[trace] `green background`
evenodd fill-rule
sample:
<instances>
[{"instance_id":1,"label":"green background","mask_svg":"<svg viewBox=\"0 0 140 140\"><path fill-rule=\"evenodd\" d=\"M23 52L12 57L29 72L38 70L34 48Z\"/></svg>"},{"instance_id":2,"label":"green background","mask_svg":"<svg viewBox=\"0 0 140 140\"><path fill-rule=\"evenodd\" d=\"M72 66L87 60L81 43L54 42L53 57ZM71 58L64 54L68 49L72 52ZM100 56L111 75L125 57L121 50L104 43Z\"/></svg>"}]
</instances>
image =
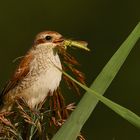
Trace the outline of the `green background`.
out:
<instances>
[{"instance_id":1,"label":"green background","mask_svg":"<svg viewBox=\"0 0 140 140\"><path fill-rule=\"evenodd\" d=\"M105 1L97 0L56 0L27 0L22 1L18 0L6 0L0 2L0 67L0 88L2 88L7 80L15 69L16 63L11 63L16 57L24 55L25 53L31 46L35 35L39 32L45 30L54 30L59 32L68 38L79 40L84 40L89 43L90 53L79 50L72 50L71 53L80 60L81 65L80 69L86 74L86 79L88 86L95 79L103 67L125 39L135 26L140 20L140 0L103 0ZM140 63L140 40L127 59L125 63L116 77L107 91L105 96L121 105L130 109L140 116L140 113ZM83 135L89 140L140 140L140 131L102 104L100 102L99 104L85 125L82 131ZM73 102L77 101L77 96L73 95L68 102ZM66 93L70 96L73 94Z\"/></svg>"}]
</instances>

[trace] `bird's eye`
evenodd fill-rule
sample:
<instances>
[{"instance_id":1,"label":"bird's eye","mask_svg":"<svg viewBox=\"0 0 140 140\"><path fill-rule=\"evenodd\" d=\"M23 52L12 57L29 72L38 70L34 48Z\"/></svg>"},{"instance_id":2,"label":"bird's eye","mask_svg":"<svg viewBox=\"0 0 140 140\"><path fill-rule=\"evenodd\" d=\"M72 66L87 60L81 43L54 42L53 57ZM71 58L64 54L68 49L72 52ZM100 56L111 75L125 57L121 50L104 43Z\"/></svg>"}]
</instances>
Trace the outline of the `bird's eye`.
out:
<instances>
[{"instance_id":1,"label":"bird's eye","mask_svg":"<svg viewBox=\"0 0 140 140\"><path fill-rule=\"evenodd\" d=\"M47 40L51 40L53 38L50 36L46 36L45 39Z\"/></svg>"}]
</instances>

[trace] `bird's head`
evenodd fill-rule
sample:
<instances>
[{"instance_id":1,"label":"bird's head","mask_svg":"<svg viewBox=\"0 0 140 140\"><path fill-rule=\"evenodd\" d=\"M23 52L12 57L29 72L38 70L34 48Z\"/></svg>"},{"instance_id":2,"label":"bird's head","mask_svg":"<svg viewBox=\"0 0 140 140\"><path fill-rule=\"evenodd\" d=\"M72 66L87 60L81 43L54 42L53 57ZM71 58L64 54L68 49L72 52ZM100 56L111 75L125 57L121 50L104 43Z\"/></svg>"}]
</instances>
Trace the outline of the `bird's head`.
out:
<instances>
[{"instance_id":1,"label":"bird's head","mask_svg":"<svg viewBox=\"0 0 140 140\"><path fill-rule=\"evenodd\" d=\"M46 31L39 33L36 37L34 42L35 46L40 46L41 45L46 46L52 48L56 48L54 47L61 45L64 40L63 36L60 34L54 31Z\"/></svg>"}]
</instances>

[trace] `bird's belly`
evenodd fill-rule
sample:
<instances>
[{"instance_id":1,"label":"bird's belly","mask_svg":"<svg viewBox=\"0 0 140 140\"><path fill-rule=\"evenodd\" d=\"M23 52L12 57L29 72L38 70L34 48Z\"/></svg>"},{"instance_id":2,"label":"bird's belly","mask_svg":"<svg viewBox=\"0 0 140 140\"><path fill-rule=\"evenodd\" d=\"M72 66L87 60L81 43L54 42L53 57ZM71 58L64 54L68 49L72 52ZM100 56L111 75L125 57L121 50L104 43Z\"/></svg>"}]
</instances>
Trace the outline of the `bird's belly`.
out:
<instances>
[{"instance_id":1,"label":"bird's belly","mask_svg":"<svg viewBox=\"0 0 140 140\"><path fill-rule=\"evenodd\" d=\"M42 73L38 76L37 80L34 81L30 87L24 90L22 94L26 101L28 105L32 108L33 108L40 103L44 101L44 100L50 91L52 94L54 90L56 90L59 85L59 84L61 80L62 72L61 72L56 68L53 67L48 70Z\"/></svg>"}]
</instances>

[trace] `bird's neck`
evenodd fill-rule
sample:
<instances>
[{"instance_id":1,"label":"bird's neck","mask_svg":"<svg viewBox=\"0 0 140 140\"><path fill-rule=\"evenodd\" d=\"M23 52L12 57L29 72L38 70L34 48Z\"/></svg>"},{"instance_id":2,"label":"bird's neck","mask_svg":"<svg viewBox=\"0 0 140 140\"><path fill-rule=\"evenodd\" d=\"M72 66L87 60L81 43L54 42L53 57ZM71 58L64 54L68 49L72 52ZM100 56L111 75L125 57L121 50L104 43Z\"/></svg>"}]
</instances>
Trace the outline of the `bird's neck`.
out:
<instances>
[{"instance_id":1,"label":"bird's neck","mask_svg":"<svg viewBox=\"0 0 140 140\"><path fill-rule=\"evenodd\" d=\"M34 60L36 64L37 65L39 65L36 67L39 67L43 69L48 69L54 67L56 70L58 66L61 70L62 69L61 62L58 54L54 47L45 45L44 44L42 45L38 45L33 51L35 58L35 60Z\"/></svg>"}]
</instances>

